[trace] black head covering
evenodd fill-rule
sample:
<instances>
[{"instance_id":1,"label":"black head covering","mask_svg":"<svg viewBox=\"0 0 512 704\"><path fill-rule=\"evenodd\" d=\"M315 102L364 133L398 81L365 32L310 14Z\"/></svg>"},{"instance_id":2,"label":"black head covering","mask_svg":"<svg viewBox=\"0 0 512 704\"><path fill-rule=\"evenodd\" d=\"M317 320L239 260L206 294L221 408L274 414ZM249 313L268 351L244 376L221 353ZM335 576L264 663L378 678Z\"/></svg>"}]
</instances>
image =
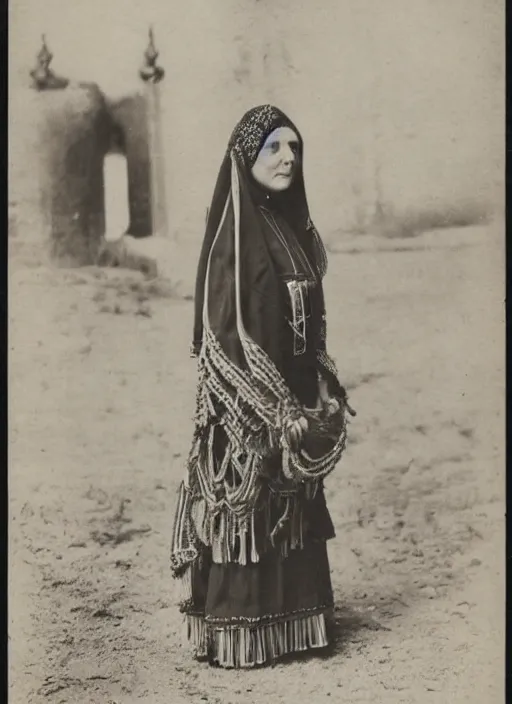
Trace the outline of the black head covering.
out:
<instances>
[{"instance_id":1,"label":"black head covering","mask_svg":"<svg viewBox=\"0 0 512 704\"><path fill-rule=\"evenodd\" d=\"M264 204L282 215L290 225L321 279L326 271L326 255L319 236L311 221L306 197L302 164L304 149L301 134L293 122L275 106L263 105L252 109L245 114L233 131L221 166L209 211L205 236L199 262L196 285L193 350L198 354L204 338L204 313L208 316L209 326L230 360L243 369L247 366L240 343L236 320L235 223L235 207L238 213L239 233L239 284L242 321L250 338L268 355L279 371L282 351L278 332L281 328L284 312L279 290L279 281L262 233L262 216L258 206ZM293 183L285 192L271 194L257 184L251 174L251 169L268 135L280 127L291 127L299 139L299 161ZM205 309L205 291L208 304ZM234 181L237 194L233 193Z\"/></svg>"}]
</instances>

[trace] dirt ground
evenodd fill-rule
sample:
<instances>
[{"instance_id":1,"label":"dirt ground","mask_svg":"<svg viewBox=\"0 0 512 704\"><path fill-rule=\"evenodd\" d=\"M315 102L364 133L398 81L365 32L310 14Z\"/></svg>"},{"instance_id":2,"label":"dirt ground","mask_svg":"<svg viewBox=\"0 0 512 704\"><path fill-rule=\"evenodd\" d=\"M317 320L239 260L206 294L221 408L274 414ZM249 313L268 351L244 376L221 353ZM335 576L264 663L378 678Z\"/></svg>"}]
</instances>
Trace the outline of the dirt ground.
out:
<instances>
[{"instance_id":1,"label":"dirt ground","mask_svg":"<svg viewBox=\"0 0 512 704\"><path fill-rule=\"evenodd\" d=\"M175 602L168 562L176 487L182 475L191 437L196 365L188 356L192 315L192 302L177 298L170 287L121 270L91 269L60 271L22 266L13 256L10 267L10 697L12 704L79 704L290 703L295 701L400 704L491 704L503 701L504 639L504 363L502 266L504 237L501 225L434 234L381 247L364 237L331 256L326 286L331 349L359 416L351 422L348 452L327 483L327 494L338 537L329 544L339 636L330 655L302 658L266 670L234 672L210 668L191 659Z\"/></svg>"}]
</instances>

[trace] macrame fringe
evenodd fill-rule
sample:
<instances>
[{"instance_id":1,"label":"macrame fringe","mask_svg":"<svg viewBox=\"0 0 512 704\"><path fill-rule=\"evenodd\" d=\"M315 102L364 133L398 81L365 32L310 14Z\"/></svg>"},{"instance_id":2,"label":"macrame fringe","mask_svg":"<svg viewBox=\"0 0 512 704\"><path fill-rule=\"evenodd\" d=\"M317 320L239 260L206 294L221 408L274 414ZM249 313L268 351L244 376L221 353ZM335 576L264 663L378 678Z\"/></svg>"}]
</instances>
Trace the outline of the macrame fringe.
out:
<instances>
[{"instance_id":1,"label":"macrame fringe","mask_svg":"<svg viewBox=\"0 0 512 704\"><path fill-rule=\"evenodd\" d=\"M192 603L192 571L193 567L191 563L182 575L175 579L175 601L182 607Z\"/></svg>"},{"instance_id":2,"label":"macrame fringe","mask_svg":"<svg viewBox=\"0 0 512 704\"><path fill-rule=\"evenodd\" d=\"M327 647L328 643L325 615L321 614L301 616L275 623L245 627L220 627L211 625L202 617L190 615L186 617L186 627L187 637L193 646L197 656L203 658L208 656L210 660L225 668L248 668L268 664L288 654L319 648Z\"/></svg>"},{"instance_id":3,"label":"macrame fringe","mask_svg":"<svg viewBox=\"0 0 512 704\"><path fill-rule=\"evenodd\" d=\"M283 557L288 557L290 550L301 549L304 545L303 522L304 501L312 501L318 490L318 484L313 482L303 486L301 495L294 490L288 492L280 486L274 489L270 488L270 495L263 497L262 509L251 511L249 515L233 513L227 506L212 513L206 500L198 496L193 497L185 483L181 484L175 522L171 560L173 575L185 590L189 589L191 567L201 557L202 546L210 548L212 561L217 564L236 563L242 565L259 563L263 553L271 547L279 549ZM186 590L180 602L186 603L188 595Z\"/></svg>"},{"instance_id":4,"label":"macrame fringe","mask_svg":"<svg viewBox=\"0 0 512 704\"><path fill-rule=\"evenodd\" d=\"M193 504L191 494L185 482L181 482L178 492L178 501L174 521L171 551L171 569L175 577L180 576L182 572L186 569L188 565L198 558L199 554L197 547L197 538L191 518L191 512Z\"/></svg>"},{"instance_id":5,"label":"macrame fringe","mask_svg":"<svg viewBox=\"0 0 512 704\"><path fill-rule=\"evenodd\" d=\"M283 497L278 495L268 498L265 512L261 515L254 510L249 516L237 516L226 510L217 515L216 521L208 517L207 512L202 515L202 520L210 527L208 539L205 539L208 530L203 527L197 526L197 534L202 534L205 544L211 546L213 563L222 564L233 562L241 565L254 564L260 561L262 549L267 549L258 538L258 530L257 519L265 522L265 535L269 536L272 546L279 548L283 557L287 557L290 550L302 549L304 545L303 524L303 498L295 494ZM304 493L307 501L313 499L318 489L316 485L307 488ZM279 519L271 517L277 508Z\"/></svg>"}]
</instances>

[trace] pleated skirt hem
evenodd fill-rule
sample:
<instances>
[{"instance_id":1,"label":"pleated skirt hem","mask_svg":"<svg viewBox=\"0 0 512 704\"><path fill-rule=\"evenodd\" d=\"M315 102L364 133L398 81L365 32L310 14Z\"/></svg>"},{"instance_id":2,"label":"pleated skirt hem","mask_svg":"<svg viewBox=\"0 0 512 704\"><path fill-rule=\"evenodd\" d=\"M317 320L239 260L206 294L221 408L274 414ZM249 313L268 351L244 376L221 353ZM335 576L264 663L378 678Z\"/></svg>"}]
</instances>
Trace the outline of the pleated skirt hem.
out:
<instances>
[{"instance_id":1,"label":"pleated skirt hem","mask_svg":"<svg viewBox=\"0 0 512 704\"><path fill-rule=\"evenodd\" d=\"M326 624L325 612L316 614L296 615L278 622L244 626L221 626L209 622L202 616L186 615L186 635L198 659L208 661L224 668L247 668L268 665L285 656L310 650L324 648L329 645Z\"/></svg>"}]
</instances>

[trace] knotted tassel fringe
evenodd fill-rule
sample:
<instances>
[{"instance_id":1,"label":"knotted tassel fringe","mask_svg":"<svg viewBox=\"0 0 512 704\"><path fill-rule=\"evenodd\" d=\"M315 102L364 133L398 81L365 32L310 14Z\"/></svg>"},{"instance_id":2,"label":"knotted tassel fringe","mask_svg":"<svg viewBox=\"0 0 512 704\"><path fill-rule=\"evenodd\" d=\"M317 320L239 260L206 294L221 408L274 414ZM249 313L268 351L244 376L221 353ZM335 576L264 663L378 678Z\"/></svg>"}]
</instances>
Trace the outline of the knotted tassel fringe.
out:
<instances>
[{"instance_id":1,"label":"knotted tassel fringe","mask_svg":"<svg viewBox=\"0 0 512 704\"><path fill-rule=\"evenodd\" d=\"M175 526L171 561L175 577L180 577L182 572L199 557L199 543L211 547L213 562L219 564L234 562L243 565L260 562L260 552L267 549L263 543L259 548L257 537L257 513L265 524L261 527L270 537L270 544L279 549L284 557L288 556L290 550L300 549L304 546L303 523L303 501L313 499L318 489L318 486L306 486L303 497L290 493L281 495L275 492L266 503L264 514L253 511L248 515L237 515L225 508L215 514L211 514L204 499L191 498L186 488L182 487Z\"/></svg>"},{"instance_id":2,"label":"knotted tassel fringe","mask_svg":"<svg viewBox=\"0 0 512 704\"><path fill-rule=\"evenodd\" d=\"M192 565L189 565L181 576L175 579L175 598L178 605L184 606L192 602Z\"/></svg>"},{"instance_id":3,"label":"knotted tassel fringe","mask_svg":"<svg viewBox=\"0 0 512 704\"><path fill-rule=\"evenodd\" d=\"M196 526L197 533L207 537L206 543L211 545L212 551L212 559L214 563L222 564L234 562L242 565L259 563L260 555L256 547L257 543L256 511L247 516L239 517L228 511L222 511L213 519L208 519L207 512L202 519L202 523ZM281 513L279 520L273 524L272 514L272 503L268 502L265 519L267 532L270 536L270 541L273 546L279 548L283 557L287 557L290 550L300 549L304 546L303 527L303 509L300 498L296 496L284 497L278 506ZM314 487L308 491L314 496ZM209 522L209 528L205 531L204 526Z\"/></svg>"},{"instance_id":4,"label":"knotted tassel fringe","mask_svg":"<svg viewBox=\"0 0 512 704\"><path fill-rule=\"evenodd\" d=\"M249 556L248 547L250 543L250 559L251 563L257 563L260 558L256 548L256 528L254 512L249 516L238 517L227 511L222 511L216 517L216 521L211 518L208 540L212 550L212 559L214 563L222 564L233 562L243 565L247 564Z\"/></svg>"},{"instance_id":5,"label":"knotted tassel fringe","mask_svg":"<svg viewBox=\"0 0 512 704\"><path fill-rule=\"evenodd\" d=\"M322 648L328 645L325 617L323 613L298 617L276 623L250 627L226 627L222 628L208 624L201 616L187 616L187 635L193 646L198 657L204 657L208 654L209 659L226 668L246 668L268 664L285 655L317 648Z\"/></svg>"}]
</instances>

